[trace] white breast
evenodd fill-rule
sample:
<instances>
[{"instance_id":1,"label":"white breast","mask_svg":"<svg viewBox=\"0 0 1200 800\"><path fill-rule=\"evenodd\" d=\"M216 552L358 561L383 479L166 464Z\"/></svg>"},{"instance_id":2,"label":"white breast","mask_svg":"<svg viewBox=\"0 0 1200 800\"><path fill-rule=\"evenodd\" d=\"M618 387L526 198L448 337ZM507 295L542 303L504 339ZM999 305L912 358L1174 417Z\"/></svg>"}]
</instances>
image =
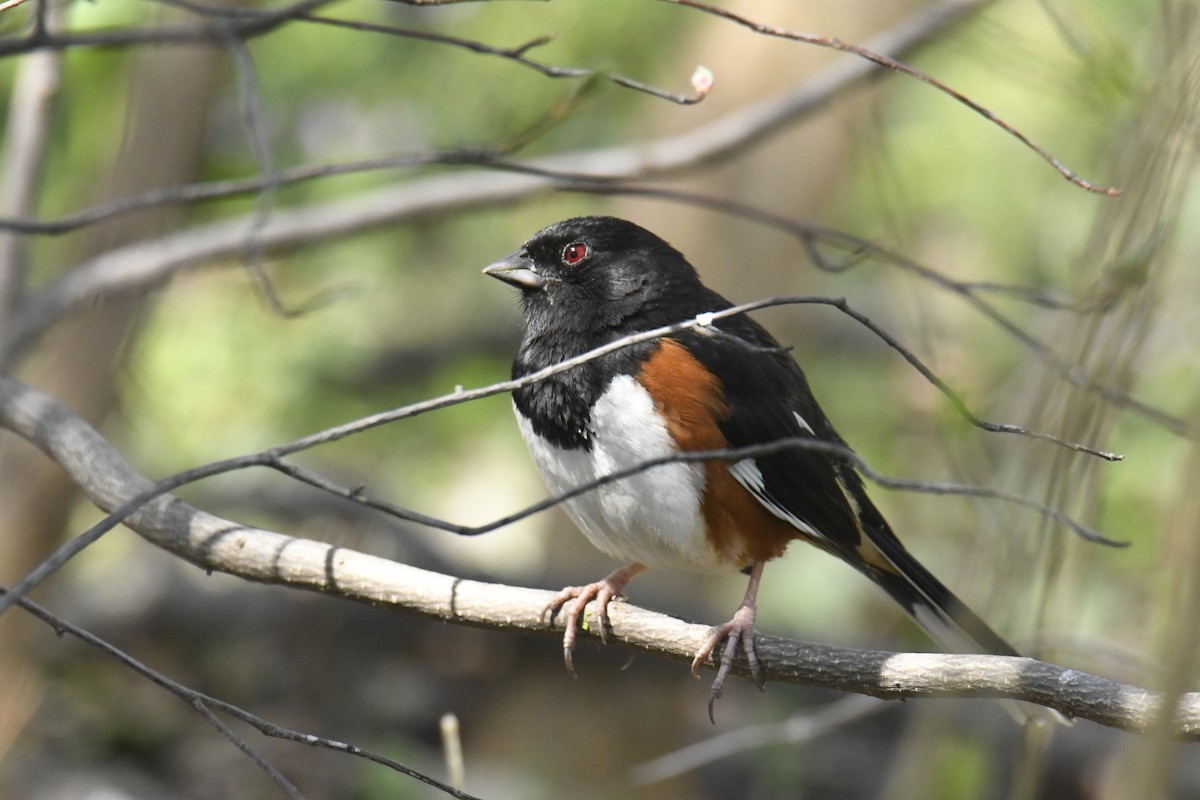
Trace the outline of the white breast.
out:
<instances>
[{"instance_id":1,"label":"white breast","mask_svg":"<svg viewBox=\"0 0 1200 800\"><path fill-rule=\"evenodd\" d=\"M705 481L703 464L669 463L602 486L565 502L564 507L595 547L615 557L655 567L715 571L726 569L706 542L700 504ZM674 444L664 424L657 415L650 395L630 375L617 376L594 406L588 432L592 450L562 450L536 434L529 421L517 411L517 418L536 465L552 493L558 494L595 478L675 453Z\"/></svg>"}]
</instances>

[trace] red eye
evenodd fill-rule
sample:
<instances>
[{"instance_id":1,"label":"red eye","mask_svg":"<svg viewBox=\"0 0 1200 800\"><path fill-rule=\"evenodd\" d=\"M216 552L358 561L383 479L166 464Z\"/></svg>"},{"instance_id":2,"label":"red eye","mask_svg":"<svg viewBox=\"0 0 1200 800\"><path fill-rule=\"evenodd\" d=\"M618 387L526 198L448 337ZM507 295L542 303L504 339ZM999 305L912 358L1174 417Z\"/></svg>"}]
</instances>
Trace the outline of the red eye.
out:
<instances>
[{"instance_id":1,"label":"red eye","mask_svg":"<svg viewBox=\"0 0 1200 800\"><path fill-rule=\"evenodd\" d=\"M568 266L573 266L577 265L586 259L589 254L588 246L582 242L574 242L566 246L562 253L562 262Z\"/></svg>"}]
</instances>

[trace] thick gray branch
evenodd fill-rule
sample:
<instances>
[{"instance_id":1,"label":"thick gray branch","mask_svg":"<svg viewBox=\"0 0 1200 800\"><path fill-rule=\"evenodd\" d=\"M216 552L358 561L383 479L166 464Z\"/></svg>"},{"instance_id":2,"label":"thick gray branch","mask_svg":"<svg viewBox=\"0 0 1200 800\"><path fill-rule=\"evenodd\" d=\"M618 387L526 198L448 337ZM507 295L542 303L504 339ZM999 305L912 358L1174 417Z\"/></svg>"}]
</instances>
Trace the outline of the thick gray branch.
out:
<instances>
[{"instance_id":1,"label":"thick gray branch","mask_svg":"<svg viewBox=\"0 0 1200 800\"><path fill-rule=\"evenodd\" d=\"M551 592L464 580L415 568L338 546L238 524L191 507L179 500L164 495L128 518L127 525L146 539L202 567L262 582L307 589L376 605L385 605L449 622L503 630L552 633L558 631L540 624L541 610L553 596ZM1161 694L1027 658L862 651L757 635L756 642L766 680L797 683L887 698L924 697L997 697L1029 701L1111 727L1142 732L1157 724ZM151 486L92 427L54 399L13 380L0 378L0 426L31 442L60 464L97 507L108 510ZM612 638L636 650L688 662L710 629L620 602L612 607ZM1171 730L1181 738L1200 739L1200 692L1181 696Z\"/></svg>"}]
</instances>

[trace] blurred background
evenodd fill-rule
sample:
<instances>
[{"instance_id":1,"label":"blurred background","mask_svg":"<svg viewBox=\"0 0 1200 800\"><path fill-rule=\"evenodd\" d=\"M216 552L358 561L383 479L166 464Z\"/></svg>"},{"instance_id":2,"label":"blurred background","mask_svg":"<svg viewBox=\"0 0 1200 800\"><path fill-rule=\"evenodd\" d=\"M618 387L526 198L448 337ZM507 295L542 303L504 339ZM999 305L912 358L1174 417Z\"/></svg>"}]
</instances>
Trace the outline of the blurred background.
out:
<instances>
[{"instance_id":1,"label":"blurred background","mask_svg":"<svg viewBox=\"0 0 1200 800\"><path fill-rule=\"evenodd\" d=\"M928 382L863 327L827 306L793 306L756 315L794 350L832 421L868 464L891 477L990 486L1057 507L1130 547L1106 549L1013 504L870 488L911 551L1025 653L1152 689L1195 690L1200 457L1192 443L1200 394L1195 149L1200 8L1185 0L1012 0L972 4L949 25L929 22L936 4L901 0L742 0L722 6L759 22L863 44L886 32L924 26L926 36L903 59L990 109L1089 180L1124 190L1117 199L1083 191L980 115L914 79L884 72L718 157L687 162L685 143L706 143L761 102L776 107L856 57L754 32L692 9L646 0L410 4L364 0L310 5L250 37L232 26L280 4L33 0L0 13L0 83L6 91L2 216L52 221L150 190L262 178L257 190L150 206L56 233L0 231L0 310L7 371L86 415L142 473L153 478L284 442L375 411L505 379L521 332L516 296L479 270L554 220L594 212L630 217L686 253L708 283L736 302L778 295L838 295L896 336L986 419L1016 423L1126 455L1120 464L969 426ZM283 725L364 746L442 778L438 718L454 712L462 724L467 790L484 798L1200 797L1200 763L1193 748L1080 723L1029 742L994 702L957 700L877 704L794 686L730 686L712 727L705 716L708 685L679 665L583 642L574 681L563 670L559 640L462 628L201 571L119 529L72 561L33 597L174 679ZM0 619L0 798L198 798L283 796L262 771L176 698L94 651L13 610ZM399 522L262 472L240 472L185 488L179 495L215 514L461 576L552 589L597 578L614 568L555 510L471 540ZM503 395L390 425L302 455L301 463L398 504L464 525L490 521L545 497ZM882 650L933 647L874 587L831 558L798 546L766 570L758 626L768 633ZM0 438L0 580L8 586L100 515L49 460L11 435ZM254 745L310 798L434 798L435 790L365 762L249 734ZM511 173L418 157L501 150L518 162L552 156L559 172L617 170L610 149L627 146L648 159L686 162L597 194L552 177L519 192L496 189ZM48 313L36 301L104 256L128 268L227 222L245 223L244 244L79 296ZM700 621L725 620L744 592L744 579L649 573L629 587L631 602ZM808 737L782 737L668 776L638 766L721 734L849 710L854 718ZM883 250L795 236L755 216L621 190L633 185L705 195L843 233ZM275 246L258 246L253 233L297 208L346 212L355 221ZM431 35L508 48L553 35L525 58L595 74L560 78ZM715 88L700 104L680 105L609 81L615 73L685 96L699 64L715 74ZM289 171L393 158L389 166L303 181L280 181ZM56 45L28 46L38 19ZM302 11L360 26L297 18ZM454 180L460 200L439 201Z\"/></svg>"}]
</instances>

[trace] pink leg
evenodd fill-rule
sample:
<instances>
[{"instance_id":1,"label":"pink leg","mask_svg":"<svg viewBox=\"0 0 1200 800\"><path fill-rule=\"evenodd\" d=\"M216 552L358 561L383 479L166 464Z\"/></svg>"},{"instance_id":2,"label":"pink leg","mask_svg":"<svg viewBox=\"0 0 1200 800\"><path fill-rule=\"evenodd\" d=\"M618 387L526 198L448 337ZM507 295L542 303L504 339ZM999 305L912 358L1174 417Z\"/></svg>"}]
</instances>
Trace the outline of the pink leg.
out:
<instances>
[{"instance_id":1,"label":"pink leg","mask_svg":"<svg viewBox=\"0 0 1200 800\"><path fill-rule=\"evenodd\" d=\"M753 564L744 598L730 621L718 626L704 645L698 650L692 664L692 674L699 678L698 669L711 655L722 640L727 638L727 643L722 655L717 676L710 691L709 710L710 721L714 719L714 703L723 694L723 684L733 664L738 642L742 645L755 682L762 688L763 684L759 672L758 662L753 640L756 611L756 597L765 562L760 561Z\"/></svg>"},{"instance_id":2,"label":"pink leg","mask_svg":"<svg viewBox=\"0 0 1200 800\"><path fill-rule=\"evenodd\" d=\"M609 624L607 609L610 601L620 595L626 585L635 577L647 568L643 565L635 562L614 571L603 579L583 586L565 587L543 610L541 619L545 622L547 615L553 616L570 600L565 622L565 631L563 641L564 660L568 671L572 677L576 677L572 656L576 641L578 625L587 603L594 599L596 603L595 616L601 641L607 643L606 630Z\"/></svg>"}]
</instances>

